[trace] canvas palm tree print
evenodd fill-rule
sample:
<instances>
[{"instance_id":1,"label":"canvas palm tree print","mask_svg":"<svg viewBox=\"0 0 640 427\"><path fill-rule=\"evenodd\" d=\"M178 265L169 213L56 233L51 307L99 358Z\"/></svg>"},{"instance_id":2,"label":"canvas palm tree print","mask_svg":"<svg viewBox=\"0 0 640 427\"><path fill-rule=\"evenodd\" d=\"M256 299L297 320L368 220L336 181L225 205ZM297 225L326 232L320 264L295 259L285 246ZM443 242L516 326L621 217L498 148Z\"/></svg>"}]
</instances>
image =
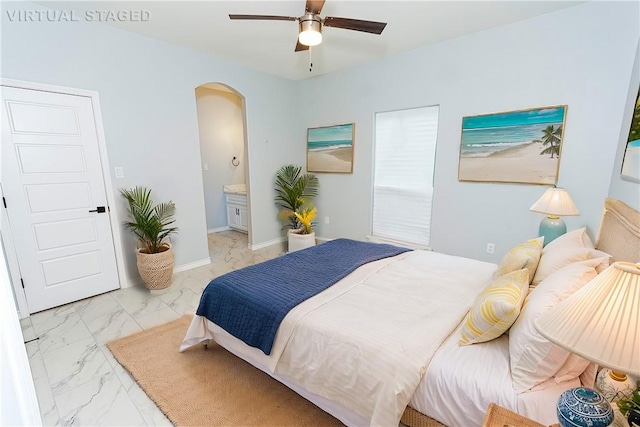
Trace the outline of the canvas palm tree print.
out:
<instances>
[{"instance_id":1,"label":"canvas palm tree print","mask_svg":"<svg viewBox=\"0 0 640 427\"><path fill-rule=\"evenodd\" d=\"M475 116L463 117L458 176L460 181L501 182L555 185L557 180L567 106L548 107Z\"/></svg>"}]
</instances>

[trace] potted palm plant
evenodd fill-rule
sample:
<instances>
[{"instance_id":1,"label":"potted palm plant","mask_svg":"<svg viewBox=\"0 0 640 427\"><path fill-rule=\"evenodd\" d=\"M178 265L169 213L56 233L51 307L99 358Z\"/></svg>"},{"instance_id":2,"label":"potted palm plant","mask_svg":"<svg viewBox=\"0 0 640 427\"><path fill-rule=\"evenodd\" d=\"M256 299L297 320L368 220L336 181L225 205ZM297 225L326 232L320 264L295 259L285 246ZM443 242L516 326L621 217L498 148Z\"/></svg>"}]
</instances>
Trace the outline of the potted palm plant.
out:
<instances>
[{"instance_id":1,"label":"potted palm plant","mask_svg":"<svg viewBox=\"0 0 640 427\"><path fill-rule=\"evenodd\" d=\"M148 289L163 289L171 285L174 263L174 256L171 243L167 240L171 234L177 232L177 228L170 225L174 223L175 204L171 201L154 205L151 198L151 190L144 187L137 186L131 189L120 189L121 194L128 202L130 221L124 221L124 225L137 236L139 245L136 252L137 265L139 273Z\"/></svg>"},{"instance_id":2,"label":"potted palm plant","mask_svg":"<svg viewBox=\"0 0 640 427\"><path fill-rule=\"evenodd\" d=\"M313 174L302 174L302 167L290 164L282 167L276 174L275 185L276 196L275 201L280 210L278 216L284 224L282 229L288 229L289 252L315 245L315 234L312 229L312 222L317 212L311 201L317 196L319 183L317 176ZM307 222L307 227L301 222L301 218Z\"/></svg>"},{"instance_id":3,"label":"potted palm plant","mask_svg":"<svg viewBox=\"0 0 640 427\"><path fill-rule=\"evenodd\" d=\"M315 233L313 230L313 224L312 222L316 215L317 210L311 202L307 202L294 213L300 226L296 229L292 229L288 230L288 242L289 252L293 252L302 249L316 245L315 244Z\"/></svg>"}]
</instances>

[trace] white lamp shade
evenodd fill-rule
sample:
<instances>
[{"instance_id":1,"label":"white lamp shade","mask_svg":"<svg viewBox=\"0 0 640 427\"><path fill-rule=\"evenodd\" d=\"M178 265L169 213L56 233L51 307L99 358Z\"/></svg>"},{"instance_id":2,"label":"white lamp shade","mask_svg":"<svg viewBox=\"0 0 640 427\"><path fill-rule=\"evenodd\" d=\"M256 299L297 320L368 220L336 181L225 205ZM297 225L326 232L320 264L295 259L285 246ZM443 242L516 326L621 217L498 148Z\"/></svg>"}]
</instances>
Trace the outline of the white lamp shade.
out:
<instances>
[{"instance_id":1,"label":"white lamp shade","mask_svg":"<svg viewBox=\"0 0 640 427\"><path fill-rule=\"evenodd\" d=\"M304 45L309 46L314 46L319 45L322 41L322 34L314 30L308 30L299 33L299 42Z\"/></svg>"},{"instance_id":2,"label":"white lamp shade","mask_svg":"<svg viewBox=\"0 0 640 427\"><path fill-rule=\"evenodd\" d=\"M640 265L624 262L616 262L583 287L561 303L550 309L536 320L535 325L539 333L554 343L595 363L618 371L636 376L640 375Z\"/></svg>"},{"instance_id":3,"label":"white lamp shade","mask_svg":"<svg viewBox=\"0 0 640 427\"><path fill-rule=\"evenodd\" d=\"M300 26L298 40L302 44L308 46L314 46L319 45L322 41L322 25L320 21L312 17L305 19L301 20L299 26Z\"/></svg>"},{"instance_id":4,"label":"white lamp shade","mask_svg":"<svg viewBox=\"0 0 640 427\"><path fill-rule=\"evenodd\" d=\"M553 187L548 189L530 208L531 211L537 212L549 215L564 216L572 216L579 215L579 212L573 201L568 193L565 189Z\"/></svg>"}]
</instances>

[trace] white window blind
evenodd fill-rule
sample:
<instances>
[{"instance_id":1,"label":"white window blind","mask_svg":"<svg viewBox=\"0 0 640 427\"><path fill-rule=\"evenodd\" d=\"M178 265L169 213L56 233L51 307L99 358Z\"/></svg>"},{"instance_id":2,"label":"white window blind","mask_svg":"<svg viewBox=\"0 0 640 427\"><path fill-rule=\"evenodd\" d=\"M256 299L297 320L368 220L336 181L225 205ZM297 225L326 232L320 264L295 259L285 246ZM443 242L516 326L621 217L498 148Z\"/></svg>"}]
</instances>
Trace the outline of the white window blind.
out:
<instances>
[{"instance_id":1,"label":"white window blind","mask_svg":"<svg viewBox=\"0 0 640 427\"><path fill-rule=\"evenodd\" d=\"M430 245L430 231L433 185L439 106L431 106L390 112L376 113L375 132L375 155L372 235L377 237L426 246Z\"/></svg>"}]
</instances>

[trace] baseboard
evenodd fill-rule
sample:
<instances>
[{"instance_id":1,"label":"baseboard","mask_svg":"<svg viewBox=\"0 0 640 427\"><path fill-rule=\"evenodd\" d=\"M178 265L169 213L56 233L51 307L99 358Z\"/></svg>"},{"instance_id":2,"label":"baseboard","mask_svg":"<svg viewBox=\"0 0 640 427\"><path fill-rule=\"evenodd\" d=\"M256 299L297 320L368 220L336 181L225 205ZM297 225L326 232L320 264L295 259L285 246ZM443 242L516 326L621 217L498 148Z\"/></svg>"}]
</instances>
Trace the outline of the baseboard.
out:
<instances>
[{"instance_id":1,"label":"baseboard","mask_svg":"<svg viewBox=\"0 0 640 427\"><path fill-rule=\"evenodd\" d=\"M177 266L174 267L174 273L176 272L180 272L189 270L203 266L208 265L212 262L211 261L210 257L207 257L207 258L197 261Z\"/></svg>"},{"instance_id":2,"label":"baseboard","mask_svg":"<svg viewBox=\"0 0 640 427\"><path fill-rule=\"evenodd\" d=\"M252 250L256 250L288 241L286 236L280 238L274 239L268 241L253 245L250 245L249 249ZM316 241L323 243L329 241L334 240L334 238L328 238L320 237L316 236Z\"/></svg>"},{"instance_id":3,"label":"baseboard","mask_svg":"<svg viewBox=\"0 0 640 427\"><path fill-rule=\"evenodd\" d=\"M122 289L134 287L145 287L144 283L140 277L134 278L128 277L130 278L127 278L126 282L122 283L121 284L120 288Z\"/></svg>"},{"instance_id":4,"label":"baseboard","mask_svg":"<svg viewBox=\"0 0 640 427\"><path fill-rule=\"evenodd\" d=\"M231 227L227 226L223 226L225 227L220 227L209 229L207 230L207 234L218 233L218 232L227 231L231 230Z\"/></svg>"},{"instance_id":5,"label":"baseboard","mask_svg":"<svg viewBox=\"0 0 640 427\"><path fill-rule=\"evenodd\" d=\"M176 273L189 270L210 264L211 260L208 256L206 259L204 259L190 263L184 264L178 266L174 266L173 272ZM146 287L143 281L140 277L128 277L125 283L121 283L121 289L135 287Z\"/></svg>"},{"instance_id":6,"label":"baseboard","mask_svg":"<svg viewBox=\"0 0 640 427\"><path fill-rule=\"evenodd\" d=\"M250 250L256 250L264 248L281 243L287 241L287 240L286 236L275 239L274 239L256 244L251 244L249 247Z\"/></svg>"}]
</instances>

